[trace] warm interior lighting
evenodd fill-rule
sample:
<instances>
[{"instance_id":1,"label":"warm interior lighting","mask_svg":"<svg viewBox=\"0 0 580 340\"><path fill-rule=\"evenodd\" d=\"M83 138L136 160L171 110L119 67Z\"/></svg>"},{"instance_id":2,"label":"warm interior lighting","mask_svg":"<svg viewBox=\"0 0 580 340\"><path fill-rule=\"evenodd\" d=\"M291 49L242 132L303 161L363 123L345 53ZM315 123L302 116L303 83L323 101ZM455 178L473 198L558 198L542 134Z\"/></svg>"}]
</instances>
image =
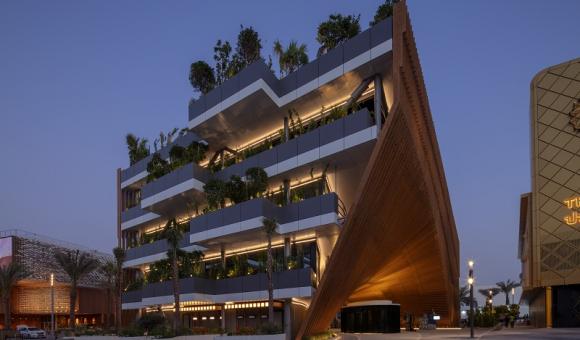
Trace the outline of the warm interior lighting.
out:
<instances>
[{"instance_id":1,"label":"warm interior lighting","mask_svg":"<svg viewBox=\"0 0 580 340\"><path fill-rule=\"evenodd\" d=\"M226 257L236 256L237 255L241 255L253 252L267 250L267 243L263 243L255 247L248 247L236 249L226 253ZM300 238L296 238L293 242L297 244L302 243L316 241L315 234L309 234ZM210 261L221 258L221 254L212 254L204 257L203 262ZM283 240L282 242L273 243L272 246L273 249L279 248L284 246Z\"/></svg>"},{"instance_id":2,"label":"warm interior lighting","mask_svg":"<svg viewBox=\"0 0 580 340\"><path fill-rule=\"evenodd\" d=\"M327 106L323 106L323 108L319 110L315 110L299 116L303 126L307 126L312 120L316 120L324 114L329 112L338 107L340 107L347 103L351 96L349 95L334 102ZM283 128L283 124L282 126L263 134L259 137L247 142L244 142L238 146L233 148L235 151L239 153L246 149L253 147L260 144L269 139L275 138L279 135L279 131ZM374 84L370 83L368 89L360 95L358 102L367 99L366 96L374 92ZM209 163L209 159L199 163L200 167L207 167Z\"/></svg>"}]
</instances>

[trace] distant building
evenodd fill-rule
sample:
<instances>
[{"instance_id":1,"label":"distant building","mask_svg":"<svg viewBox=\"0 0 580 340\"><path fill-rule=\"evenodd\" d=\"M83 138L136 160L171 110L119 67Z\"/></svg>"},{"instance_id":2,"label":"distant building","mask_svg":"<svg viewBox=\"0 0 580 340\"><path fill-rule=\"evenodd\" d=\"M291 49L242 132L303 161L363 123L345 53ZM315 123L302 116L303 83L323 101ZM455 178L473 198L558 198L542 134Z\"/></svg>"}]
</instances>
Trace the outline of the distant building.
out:
<instances>
[{"instance_id":1,"label":"distant building","mask_svg":"<svg viewBox=\"0 0 580 340\"><path fill-rule=\"evenodd\" d=\"M12 319L12 328L21 324L40 327L49 331L51 315L51 295L50 276L54 273L54 302L57 328L68 328L69 316L69 304L70 282L66 273L62 271L55 259L54 254L58 252L74 251L78 250L88 253L102 263L108 260L113 260L112 256L69 243L43 236L19 230L0 231L0 261L2 265L15 261L23 265L29 275L23 280L19 281L13 290L11 303ZM111 320L114 309L109 302L104 286L106 279L98 269L85 277L78 283L78 292L75 311L78 324L101 326L106 324L107 318Z\"/></svg>"},{"instance_id":2,"label":"distant building","mask_svg":"<svg viewBox=\"0 0 580 340\"><path fill-rule=\"evenodd\" d=\"M531 85L531 109L532 192L521 196L518 256L522 263L522 300L529 304L531 322L537 327L565 327L580 326L580 110L580 58L541 70L533 79Z\"/></svg>"}]
</instances>

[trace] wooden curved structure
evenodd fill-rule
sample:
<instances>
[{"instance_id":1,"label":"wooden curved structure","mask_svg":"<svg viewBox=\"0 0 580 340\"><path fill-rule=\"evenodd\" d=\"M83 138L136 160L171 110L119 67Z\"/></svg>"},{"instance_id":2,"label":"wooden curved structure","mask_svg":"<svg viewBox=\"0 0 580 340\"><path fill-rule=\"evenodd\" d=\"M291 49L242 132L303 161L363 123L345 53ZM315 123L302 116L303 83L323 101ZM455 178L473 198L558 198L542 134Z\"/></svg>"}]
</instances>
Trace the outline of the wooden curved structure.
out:
<instances>
[{"instance_id":1,"label":"wooden curved structure","mask_svg":"<svg viewBox=\"0 0 580 340\"><path fill-rule=\"evenodd\" d=\"M440 325L456 325L458 320L459 244L443 168L419 61L405 1L401 1L395 5L393 23L393 80L394 100L358 190L356 198L300 329L297 338L324 332L341 307L347 303L375 299L388 299L401 304L401 313L412 312L417 318L430 311L441 315Z\"/></svg>"}]
</instances>

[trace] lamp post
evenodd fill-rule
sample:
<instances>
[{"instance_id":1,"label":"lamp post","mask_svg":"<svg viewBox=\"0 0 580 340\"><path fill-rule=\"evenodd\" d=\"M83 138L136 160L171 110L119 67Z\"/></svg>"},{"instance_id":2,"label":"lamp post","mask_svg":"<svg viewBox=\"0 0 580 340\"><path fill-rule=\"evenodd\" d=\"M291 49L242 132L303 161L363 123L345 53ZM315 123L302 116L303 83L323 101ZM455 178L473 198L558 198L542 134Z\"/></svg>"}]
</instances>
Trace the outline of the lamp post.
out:
<instances>
[{"instance_id":1,"label":"lamp post","mask_svg":"<svg viewBox=\"0 0 580 340\"><path fill-rule=\"evenodd\" d=\"M512 295L512 305L515 304L515 287L512 287L511 293Z\"/></svg>"},{"instance_id":2,"label":"lamp post","mask_svg":"<svg viewBox=\"0 0 580 340\"><path fill-rule=\"evenodd\" d=\"M474 322L475 314L474 316L473 293L474 277L473 273L474 261L469 259L468 263L469 271L468 276L468 280L470 295L470 304L469 302L470 312L469 318L470 324L470 338L474 338Z\"/></svg>"},{"instance_id":3,"label":"lamp post","mask_svg":"<svg viewBox=\"0 0 580 340\"><path fill-rule=\"evenodd\" d=\"M51 296L51 333L54 339L55 332L54 325L55 325L54 304L54 275L52 272L50 275Z\"/></svg>"}]
</instances>

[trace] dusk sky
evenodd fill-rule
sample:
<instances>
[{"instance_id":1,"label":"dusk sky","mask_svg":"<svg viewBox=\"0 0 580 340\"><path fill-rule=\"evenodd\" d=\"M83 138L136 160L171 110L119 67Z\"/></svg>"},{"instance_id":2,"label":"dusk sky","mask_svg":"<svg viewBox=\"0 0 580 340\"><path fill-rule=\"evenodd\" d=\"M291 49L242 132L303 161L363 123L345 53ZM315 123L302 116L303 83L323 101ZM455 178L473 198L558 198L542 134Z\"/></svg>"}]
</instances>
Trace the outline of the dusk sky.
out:
<instances>
[{"instance_id":1,"label":"dusk sky","mask_svg":"<svg viewBox=\"0 0 580 340\"><path fill-rule=\"evenodd\" d=\"M307 45L312 60L319 46L315 39L317 26L332 13L361 14L361 27L365 30L381 0L360 1L170 1L61 1L57 2L0 1L0 229L17 228L107 251L116 246L116 211L115 172L117 167L127 167L128 159L123 137L129 132L153 140L160 132L187 126L187 103L194 94L188 80L189 63L201 59L213 64L213 48L218 38L234 42L241 25L254 27L260 34L265 58L272 53L273 42L278 38L286 45L292 38ZM461 246L461 267L463 275L467 258L475 258L479 285L492 285L499 280L518 279L520 265L517 259L517 237L520 194L530 191L530 155L529 92L531 78L542 68L580 56L580 1L498 1L409 1L410 13L443 159Z\"/></svg>"}]
</instances>

